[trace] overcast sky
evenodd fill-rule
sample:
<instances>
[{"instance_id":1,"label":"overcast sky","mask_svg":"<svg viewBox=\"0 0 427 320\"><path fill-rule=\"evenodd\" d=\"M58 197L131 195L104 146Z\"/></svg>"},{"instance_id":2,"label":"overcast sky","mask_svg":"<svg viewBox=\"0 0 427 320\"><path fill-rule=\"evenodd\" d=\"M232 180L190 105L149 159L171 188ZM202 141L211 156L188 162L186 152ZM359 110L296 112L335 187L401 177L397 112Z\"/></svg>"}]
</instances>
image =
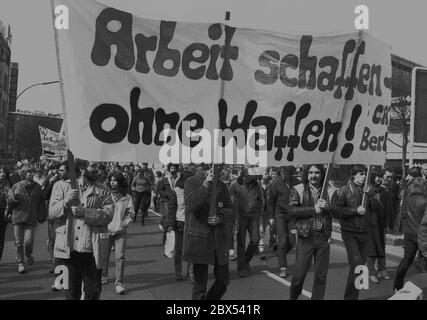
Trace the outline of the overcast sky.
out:
<instances>
[{"instance_id":1,"label":"overcast sky","mask_svg":"<svg viewBox=\"0 0 427 320\"><path fill-rule=\"evenodd\" d=\"M231 11L231 20L230 25L298 34L316 34L354 31L355 6L363 4L369 8L370 28L368 32L391 45L393 53L427 66L427 0L368 0L364 1L342 0L191 0L101 0L102 3L127 11L144 18L159 19L193 22L224 22L225 11ZM18 92L35 83L56 80L58 79L49 0L1 0L0 20L7 25L11 25L13 38L12 49L12 61L20 63ZM62 113L58 85L33 87L18 100L18 109L56 113Z\"/></svg>"}]
</instances>

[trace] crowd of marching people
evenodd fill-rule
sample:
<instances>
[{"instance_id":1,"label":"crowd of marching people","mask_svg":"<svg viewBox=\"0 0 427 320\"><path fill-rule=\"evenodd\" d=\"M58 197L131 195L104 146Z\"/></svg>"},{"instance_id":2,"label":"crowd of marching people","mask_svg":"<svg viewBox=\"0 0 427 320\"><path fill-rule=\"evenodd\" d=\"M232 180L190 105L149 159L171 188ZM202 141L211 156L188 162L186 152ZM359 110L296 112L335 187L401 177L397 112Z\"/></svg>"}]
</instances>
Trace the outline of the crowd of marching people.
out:
<instances>
[{"instance_id":1,"label":"crowd of marching people","mask_svg":"<svg viewBox=\"0 0 427 320\"><path fill-rule=\"evenodd\" d=\"M47 248L50 258L50 273L59 265L65 265L69 271L69 289L64 291L67 299L99 300L102 286L108 282L110 255L114 251L115 263L115 291L119 294L126 292L124 280L127 227L140 217L140 224L144 226L150 210L158 213L163 245L169 233L174 232L174 265L176 282L186 278L193 284L192 299L221 299L229 283L229 262L236 260L238 277L248 277L251 273L251 259L257 255L266 260L265 251L271 248L277 257L277 274L283 278L291 278L290 299L299 299L309 267L314 263L314 275L312 299L324 299L330 258L331 233L334 220L340 223L342 238L348 255L349 271L343 299L358 299L359 292L355 286L355 267L366 264L369 271L369 280L373 283L391 279L386 267L386 232L400 232L404 233L404 256L394 276L394 290L401 290L406 273L418 254L420 267L425 270L427 251L427 166L410 168L407 176L398 182L392 168L368 170L366 166L356 165L351 167L346 175L340 176L335 169L316 164L299 167L269 168L261 173L257 168L221 165L170 164L159 170L154 170L146 164L91 163L76 159L72 175L68 161L22 162L10 171L4 166L0 166L0 263L3 251L6 229L10 222L15 238L17 271L24 274L35 261L33 253L35 225L46 222L48 226ZM209 265L214 265L215 282L207 289ZM295 248L295 263L291 271L288 264L288 255ZM62 290L52 277L52 290Z\"/></svg>"}]
</instances>

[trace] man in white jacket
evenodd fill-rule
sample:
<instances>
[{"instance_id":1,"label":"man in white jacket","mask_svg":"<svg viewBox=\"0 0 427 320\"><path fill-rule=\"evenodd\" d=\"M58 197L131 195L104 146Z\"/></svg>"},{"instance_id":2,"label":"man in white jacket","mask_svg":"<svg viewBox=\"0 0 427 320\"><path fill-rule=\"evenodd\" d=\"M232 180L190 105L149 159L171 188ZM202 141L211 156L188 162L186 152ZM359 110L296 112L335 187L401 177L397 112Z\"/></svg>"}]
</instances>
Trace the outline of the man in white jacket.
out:
<instances>
[{"instance_id":1,"label":"man in white jacket","mask_svg":"<svg viewBox=\"0 0 427 320\"><path fill-rule=\"evenodd\" d=\"M101 290L102 262L102 243L108 240L107 226L111 222L113 215L113 204L110 192L106 187L96 182L96 165L90 165L78 180L79 190L72 189L70 180L62 181L55 184L53 189L49 207L49 217L57 220L56 236L54 250L54 257L59 259L59 264L65 265L68 269L69 277L69 289L65 290L67 300L80 300L82 283L84 283L84 300L99 300ZM107 233L107 238L103 237Z\"/></svg>"}]
</instances>

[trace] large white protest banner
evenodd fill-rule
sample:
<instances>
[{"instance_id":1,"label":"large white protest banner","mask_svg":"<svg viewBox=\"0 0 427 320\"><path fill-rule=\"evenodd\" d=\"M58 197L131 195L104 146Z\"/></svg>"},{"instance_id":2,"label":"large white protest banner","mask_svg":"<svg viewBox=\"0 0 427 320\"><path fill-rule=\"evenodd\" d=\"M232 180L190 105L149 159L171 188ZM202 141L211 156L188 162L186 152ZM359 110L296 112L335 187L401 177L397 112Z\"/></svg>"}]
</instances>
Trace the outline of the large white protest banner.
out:
<instances>
[{"instance_id":1,"label":"large white protest banner","mask_svg":"<svg viewBox=\"0 0 427 320\"><path fill-rule=\"evenodd\" d=\"M66 155L66 146L64 136L61 136L60 134L49 129L41 126L39 126L39 130L40 134L42 150L43 150L43 155L61 157Z\"/></svg>"},{"instance_id":2,"label":"large white protest banner","mask_svg":"<svg viewBox=\"0 0 427 320\"><path fill-rule=\"evenodd\" d=\"M241 148L250 144L254 149L265 150L269 165L291 165L308 163L369 164L384 164L391 97L391 49L388 45L364 32L323 36L309 35L294 36L216 24L189 23L143 19L91 0L54 0L54 6L65 5L69 8L69 29L57 30L60 65L63 78L66 121L70 148L77 157L95 161L141 162L165 162L165 150L179 158L179 162L236 162L253 164L249 153L242 157L234 152L215 153L215 160L209 149L224 135L224 144L233 135ZM181 148L165 148L166 142L171 147L177 139L175 129L182 143ZM188 129L199 136L189 141L186 133ZM214 134L214 129L223 130Z\"/></svg>"}]
</instances>

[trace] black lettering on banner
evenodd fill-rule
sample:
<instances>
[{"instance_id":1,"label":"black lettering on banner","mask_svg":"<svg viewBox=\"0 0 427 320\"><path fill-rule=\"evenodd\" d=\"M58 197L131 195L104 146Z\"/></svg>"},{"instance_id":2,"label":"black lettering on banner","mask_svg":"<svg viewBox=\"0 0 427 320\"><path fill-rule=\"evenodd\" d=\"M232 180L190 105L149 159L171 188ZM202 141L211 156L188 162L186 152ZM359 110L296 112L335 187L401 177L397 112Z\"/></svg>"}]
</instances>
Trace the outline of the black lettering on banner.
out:
<instances>
[{"instance_id":1,"label":"black lettering on banner","mask_svg":"<svg viewBox=\"0 0 427 320\"><path fill-rule=\"evenodd\" d=\"M331 152L335 151L338 145L338 135L340 131L342 126L342 122L338 122L332 123L330 119L325 120L324 133L324 137L319 147L319 151L321 152L325 152L329 150L329 152ZM331 142L329 142L330 137L332 137Z\"/></svg>"},{"instance_id":2,"label":"black lettering on banner","mask_svg":"<svg viewBox=\"0 0 427 320\"><path fill-rule=\"evenodd\" d=\"M233 78L233 71L231 65L230 60L237 60L239 51L239 48L236 46L231 46L231 41L237 28L230 27L226 25L225 28L225 45L221 49L221 58L223 58L223 66L220 72L220 78L226 81L231 81Z\"/></svg>"},{"instance_id":3,"label":"black lettering on banner","mask_svg":"<svg viewBox=\"0 0 427 320\"><path fill-rule=\"evenodd\" d=\"M347 79L346 87L348 88L344 99L348 101L353 99L354 95L354 88L356 88L358 81L356 77L357 68L359 61L360 54L361 55L365 53L365 43L363 40L357 49L356 54L354 58L353 64L351 72L351 75L349 79Z\"/></svg>"},{"instance_id":4,"label":"black lettering on banner","mask_svg":"<svg viewBox=\"0 0 427 320\"><path fill-rule=\"evenodd\" d=\"M180 67L181 55L180 51L175 49L170 49L168 46L172 40L174 35L175 29L177 23L168 21L161 21L160 30L160 35L159 46L156 57L154 61L153 67L155 72L164 76L173 77L177 75ZM166 68L164 64L168 61L172 61L172 68Z\"/></svg>"},{"instance_id":5,"label":"black lettering on banner","mask_svg":"<svg viewBox=\"0 0 427 320\"><path fill-rule=\"evenodd\" d=\"M218 102L220 128L223 132L221 146L225 147L231 139L235 139L237 145L241 142L240 137L235 135L240 132L246 144L248 137L248 128L253 127L264 127L267 131L267 151L271 151L276 148L274 156L276 161L282 161L284 157L284 149L288 147L286 161L291 162L295 160L295 150L301 147L305 151L334 152L338 145L338 137L342 126L342 122L332 122L329 118L325 121L315 120L310 122L301 128L302 121L309 116L312 106L307 103L299 107L292 101L287 102L282 109L279 134L275 135L277 121L274 117L264 116L254 117L258 107L257 101L252 100L247 103L244 110L243 120L239 123L239 115L228 115L228 108L226 100L222 99ZM191 127L187 127L193 132L204 127L204 119L199 113L192 113L186 116L181 121L179 113L175 112L167 114L163 108L140 107L141 89L135 87L130 94L130 105L131 115L130 120L127 110L119 105L111 104L102 104L96 107L90 117L90 128L95 138L104 143L110 144L121 143L127 137L129 143L161 146L171 141L172 137L168 137L167 141L163 141L161 135L166 126L178 132L181 142L188 144L189 139L183 139L182 134L183 122L190 123ZM354 138L356 125L363 109L359 104L353 108L349 126L345 133L345 137L348 141L341 150L341 157L345 159L353 155L354 147L351 142ZM363 151L369 149L376 151L384 150L387 137L370 137L370 130L367 126L364 131L359 149ZM288 118L294 125L294 133L288 136L284 134ZM105 130L102 125L106 120L112 118L116 121L113 129ZM190 140L190 146L193 147L200 143L199 139ZM260 136L255 134L255 150L259 150L258 140ZM379 115L381 107L379 107L374 120L379 122ZM228 125L227 121L228 117L232 118ZM144 125L140 133L141 122ZM384 125L387 121L383 115ZM310 137L317 138L311 141Z\"/></svg>"},{"instance_id":6,"label":"black lettering on banner","mask_svg":"<svg viewBox=\"0 0 427 320\"><path fill-rule=\"evenodd\" d=\"M202 116L200 114L196 113L191 113L184 118L180 125L178 129L178 135L181 142L185 146L187 146L185 142L186 142L184 138L182 137L183 131L182 133L183 127L183 123L186 122L190 123L193 121L197 122L194 126L190 126L191 133L192 132L202 129L203 129L204 125L204 120ZM201 137L197 137L196 140L191 139L190 142L190 147L193 148L198 145L201 141Z\"/></svg>"},{"instance_id":7,"label":"black lettering on banner","mask_svg":"<svg viewBox=\"0 0 427 320\"><path fill-rule=\"evenodd\" d=\"M355 132L356 123L360 116L362 111L362 109L361 105L356 105L353 109L349 126L346 131L345 136L345 138L349 141L353 140ZM341 157L345 159L349 158L353 152L354 146L352 143L346 143L343 147L341 151Z\"/></svg>"},{"instance_id":8,"label":"black lettering on banner","mask_svg":"<svg viewBox=\"0 0 427 320\"><path fill-rule=\"evenodd\" d=\"M91 115L90 120L90 127L94 137L103 142L106 143L112 144L121 142L126 136L129 123L129 117L125 109L118 105L112 104L103 104L94 109ZM103 122L109 118L113 118L116 122L115 126L112 130L108 131L104 130L102 127Z\"/></svg>"},{"instance_id":9,"label":"black lettering on banner","mask_svg":"<svg viewBox=\"0 0 427 320\"><path fill-rule=\"evenodd\" d=\"M262 53L259 59L259 65L262 67L267 67L271 70L268 74L261 70L256 71L254 76L257 81L262 84L268 85L273 84L277 81L278 77L278 69L279 69L277 64L280 58L279 52L273 50L269 50Z\"/></svg>"},{"instance_id":10,"label":"black lettering on banner","mask_svg":"<svg viewBox=\"0 0 427 320\"><path fill-rule=\"evenodd\" d=\"M142 142L147 145L152 144L152 130L154 119L155 112L153 108L146 108L140 109L138 105L141 93L141 90L138 88L134 88L131 93L130 103L131 109L131 119L128 136L128 141L133 144L139 144L142 136ZM140 125L141 121L143 124L143 130L140 136Z\"/></svg>"},{"instance_id":11,"label":"black lettering on banner","mask_svg":"<svg viewBox=\"0 0 427 320\"><path fill-rule=\"evenodd\" d=\"M317 147L319 144L319 139L316 139L311 142L309 142L308 138L309 136L320 137L323 131L323 125L322 121L318 120L314 120L308 124L304 130L301 140L301 145L304 150L309 151L314 151Z\"/></svg>"},{"instance_id":12,"label":"black lettering on banner","mask_svg":"<svg viewBox=\"0 0 427 320\"><path fill-rule=\"evenodd\" d=\"M276 161L280 161L283 157L282 147L283 148L285 148L288 142L288 137L284 135L284 131L287 118L291 117L295 112L296 111L296 107L295 103L291 102L288 102L284 107L282 111L280 129L280 135L275 137L274 144L274 145L277 149L275 156Z\"/></svg>"},{"instance_id":13,"label":"black lettering on banner","mask_svg":"<svg viewBox=\"0 0 427 320\"><path fill-rule=\"evenodd\" d=\"M185 49L184 52L182 65L182 69L187 78L194 80L201 79L205 74L206 68L207 67L203 65L196 68L191 68L190 65L193 62L202 63L206 62L209 58L209 47L202 43L194 43ZM202 53L198 58L193 54L198 51Z\"/></svg>"},{"instance_id":14,"label":"black lettering on banner","mask_svg":"<svg viewBox=\"0 0 427 320\"><path fill-rule=\"evenodd\" d=\"M219 45L213 45L210 49L210 55L211 57L209 65L206 72L206 78L210 80L218 80L219 76L216 68L216 64L221 52L221 46ZM217 23L210 26L209 28L208 35L209 33L209 38L214 41L219 40L222 35L222 32L221 25Z\"/></svg>"},{"instance_id":15,"label":"black lettering on banner","mask_svg":"<svg viewBox=\"0 0 427 320\"><path fill-rule=\"evenodd\" d=\"M150 67L147 60L147 51L155 51L157 48L157 40L158 40L156 36L147 37L143 34L139 34L135 36L135 41L137 48L138 53L137 56L137 61L135 66L135 70L140 73L150 73Z\"/></svg>"},{"instance_id":16,"label":"black lettering on banner","mask_svg":"<svg viewBox=\"0 0 427 320\"><path fill-rule=\"evenodd\" d=\"M289 136L287 145L290 149L287 158L288 161L292 162L294 159L294 149L298 147L300 142L300 137L298 133L300 124L303 119L307 117L311 109L311 105L307 103L302 106L298 111L296 115L294 135Z\"/></svg>"},{"instance_id":17,"label":"black lettering on banner","mask_svg":"<svg viewBox=\"0 0 427 320\"><path fill-rule=\"evenodd\" d=\"M115 63L118 68L125 70L131 70L135 63L134 46L132 36L132 28L133 18L132 14L128 13L112 8L105 8L99 15L96 20L96 29L95 42L91 54L92 62L98 66L105 66L109 63L111 56L110 46L117 45L117 53L115 59ZM116 32L108 31L108 24L113 21L120 22L120 29Z\"/></svg>"},{"instance_id":18,"label":"black lettering on banner","mask_svg":"<svg viewBox=\"0 0 427 320\"><path fill-rule=\"evenodd\" d=\"M317 56L309 56L309 51L312 43L313 37L311 36L303 36L301 40L300 47L301 52L300 53L300 70L299 74L298 87L302 89L306 88L311 90L315 89L316 85L316 74ZM310 75L308 82L306 79L306 74L308 71Z\"/></svg>"},{"instance_id":19,"label":"black lettering on banner","mask_svg":"<svg viewBox=\"0 0 427 320\"><path fill-rule=\"evenodd\" d=\"M244 117L241 123L238 122L238 117L237 115L233 117L229 126L228 126L226 121L227 117L228 108L227 103L224 99L221 99L218 104L219 110L219 119L220 129L223 130L229 129L233 131L240 129L244 130L245 136L245 141L247 138L247 131L250 126L252 118L256 112L257 108L257 102L253 100L248 102L245 111ZM228 142L223 139L222 143L222 147L226 146ZM238 143L237 139L234 140Z\"/></svg>"},{"instance_id":20,"label":"black lettering on banner","mask_svg":"<svg viewBox=\"0 0 427 320\"><path fill-rule=\"evenodd\" d=\"M320 91L322 91L322 92L327 90L332 91L334 87L336 75L338 68L339 61L335 57L329 56L320 59L319 63L319 67L323 68L328 67L330 67L330 72L322 71L319 75L318 81L317 85ZM324 80L327 80L327 84L324 84Z\"/></svg>"},{"instance_id":21,"label":"black lettering on banner","mask_svg":"<svg viewBox=\"0 0 427 320\"><path fill-rule=\"evenodd\" d=\"M363 64L361 67L359 74L358 91L363 94L367 93L368 87L364 82L365 80L369 80L370 76L370 65L368 64Z\"/></svg>"},{"instance_id":22,"label":"black lettering on banner","mask_svg":"<svg viewBox=\"0 0 427 320\"><path fill-rule=\"evenodd\" d=\"M348 57L355 49L356 45L356 41L352 39L352 40L347 41L344 47L344 49L342 57L342 65L341 74L335 81L335 86L337 86L337 88L334 94L334 98L339 99L342 97L342 92L341 87L342 87L346 85L344 76L345 77L347 62Z\"/></svg>"},{"instance_id":23,"label":"black lettering on banner","mask_svg":"<svg viewBox=\"0 0 427 320\"><path fill-rule=\"evenodd\" d=\"M292 54L288 54L281 60L280 71L280 78L283 84L289 87L295 87L297 84L297 79L296 77L292 78L289 78L286 73L288 68L295 70L298 68L298 64L299 62L298 57Z\"/></svg>"},{"instance_id":24,"label":"black lettering on banner","mask_svg":"<svg viewBox=\"0 0 427 320\"><path fill-rule=\"evenodd\" d=\"M179 113L175 112L170 114L166 114L165 110L161 108L157 110L155 115L156 121L157 130L156 134L154 138L154 144L158 146L160 146L171 141L172 138L169 136L167 137L167 141L160 140L160 135L165 128L165 125L168 124L170 129L176 130L177 125L179 120Z\"/></svg>"}]
</instances>

